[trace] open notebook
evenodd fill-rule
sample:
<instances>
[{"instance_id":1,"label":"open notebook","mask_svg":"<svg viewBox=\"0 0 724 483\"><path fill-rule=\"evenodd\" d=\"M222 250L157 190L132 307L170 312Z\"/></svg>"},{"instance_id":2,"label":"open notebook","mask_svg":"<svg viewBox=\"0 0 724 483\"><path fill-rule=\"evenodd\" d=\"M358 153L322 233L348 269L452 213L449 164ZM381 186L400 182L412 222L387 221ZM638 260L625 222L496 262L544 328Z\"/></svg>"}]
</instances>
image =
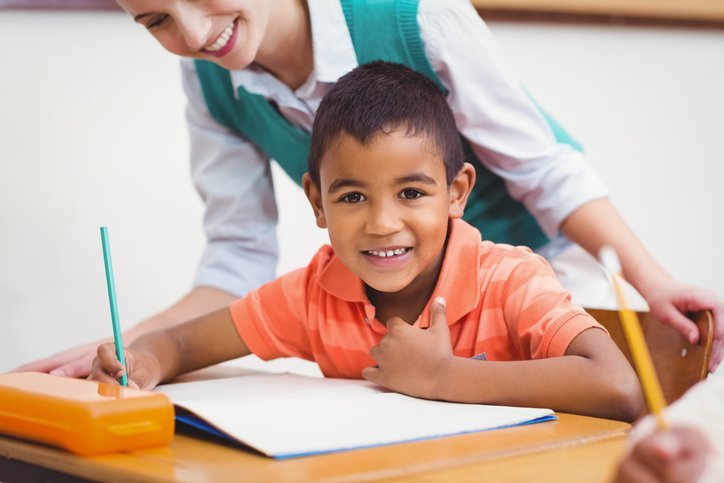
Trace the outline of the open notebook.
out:
<instances>
[{"instance_id":1,"label":"open notebook","mask_svg":"<svg viewBox=\"0 0 724 483\"><path fill-rule=\"evenodd\" d=\"M194 426L215 435L245 444L268 456L279 459L341 451L487 430L556 419L552 409L543 409L450 403L418 399L387 391L366 381L322 378L291 374L253 374L243 376L172 384L156 388L171 398L177 408L177 421Z\"/></svg>"}]
</instances>

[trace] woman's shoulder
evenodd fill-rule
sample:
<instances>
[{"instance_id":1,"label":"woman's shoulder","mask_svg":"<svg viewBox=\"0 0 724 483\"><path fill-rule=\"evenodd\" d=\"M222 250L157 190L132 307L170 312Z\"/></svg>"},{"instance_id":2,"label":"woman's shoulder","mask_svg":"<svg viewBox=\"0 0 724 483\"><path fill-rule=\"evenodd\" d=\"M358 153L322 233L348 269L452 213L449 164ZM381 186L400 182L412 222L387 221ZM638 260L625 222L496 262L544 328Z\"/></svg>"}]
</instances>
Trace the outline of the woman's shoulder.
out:
<instances>
[{"instance_id":1,"label":"woman's shoulder","mask_svg":"<svg viewBox=\"0 0 724 483\"><path fill-rule=\"evenodd\" d=\"M475 9L470 0L448 0L444 1L434 0L419 0L418 10L419 14L442 14L446 13L455 14L461 14L466 15L471 12L476 13Z\"/></svg>"},{"instance_id":2,"label":"woman's shoulder","mask_svg":"<svg viewBox=\"0 0 724 483\"><path fill-rule=\"evenodd\" d=\"M446 24L461 25L468 24L471 19L478 23L482 22L475 8L469 0L448 0L444 1L434 0L420 0L418 8L418 18L422 27L432 22Z\"/></svg>"}]
</instances>

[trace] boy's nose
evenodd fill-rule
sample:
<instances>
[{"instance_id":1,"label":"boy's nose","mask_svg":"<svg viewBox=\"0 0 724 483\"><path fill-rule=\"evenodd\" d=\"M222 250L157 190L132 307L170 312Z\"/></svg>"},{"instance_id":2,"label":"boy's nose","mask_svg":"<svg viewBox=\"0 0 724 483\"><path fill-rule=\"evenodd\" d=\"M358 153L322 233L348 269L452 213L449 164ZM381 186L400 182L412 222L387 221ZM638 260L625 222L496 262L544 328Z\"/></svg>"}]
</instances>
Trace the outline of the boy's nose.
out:
<instances>
[{"instance_id":1,"label":"boy's nose","mask_svg":"<svg viewBox=\"0 0 724 483\"><path fill-rule=\"evenodd\" d=\"M400 231L403 225L401 220L393 208L386 205L378 205L370 210L366 225L366 230L368 234L376 236L386 236Z\"/></svg>"}]
</instances>

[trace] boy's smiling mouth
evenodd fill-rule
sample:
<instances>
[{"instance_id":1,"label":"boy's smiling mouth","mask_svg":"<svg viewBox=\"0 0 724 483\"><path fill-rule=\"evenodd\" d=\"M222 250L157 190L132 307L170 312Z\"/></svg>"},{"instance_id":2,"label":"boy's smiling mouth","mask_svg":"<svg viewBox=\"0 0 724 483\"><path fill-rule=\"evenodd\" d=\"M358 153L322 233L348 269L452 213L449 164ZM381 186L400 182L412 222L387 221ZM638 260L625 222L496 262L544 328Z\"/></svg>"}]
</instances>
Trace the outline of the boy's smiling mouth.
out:
<instances>
[{"instance_id":1,"label":"boy's smiling mouth","mask_svg":"<svg viewBox=\"0 0 724 483\"><path fill-rule=\"evenodd\" d=\"M382 248L371 250L365 250L361 252L366 260L372 265L378 268L396 268L402 265L408 261L411 255L412 247L399 247L391 248Z\"/></svg>"},{"instance_id":2,"label":"boy's smiling mouth","mask_svg":"<svg viewBox=\"0 0 724 483\"><path fill-rule=\"evenodd\" d=\"M365 251L366 254L383 258L396 256L404 254L412 249L409 247L402 247L404 248L385 249L373 250Z\"/></svg>"}]
</instances>

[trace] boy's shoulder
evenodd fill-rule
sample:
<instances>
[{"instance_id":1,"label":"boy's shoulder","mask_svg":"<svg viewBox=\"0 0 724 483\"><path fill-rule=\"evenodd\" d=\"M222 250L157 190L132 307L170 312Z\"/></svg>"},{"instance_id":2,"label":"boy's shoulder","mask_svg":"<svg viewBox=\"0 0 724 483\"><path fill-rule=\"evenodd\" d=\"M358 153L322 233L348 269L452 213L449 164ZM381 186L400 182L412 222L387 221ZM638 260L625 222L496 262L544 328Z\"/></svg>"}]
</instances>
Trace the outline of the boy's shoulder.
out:
<instances>
[{"instance_id":1,"label":"boy's shoulder","mask_svg":"<svg viewBox=\"0 0 724 483\"><path fill-rule=\"evenodd\" d=\"M525 265L542 268L550 267L546 259L535 253L529 248L525 246L515 246L483 239L479 230L460 218L452 222L448 246L445 257L448 266L454 266L456 271L463 267L470 267L465 271L472 269L471 262L477 258L477 271L483 272L500 268L511 272L517 265Z\"/></svg>"},{"instance_id":2,"label":"boy's shoulder","mask_svg":"<svg viewBox=\"0 0 724 483\"><path fill-rule=\"evenodd\" d=\"M534 277L555 277L553 270L545 259L526 246L515 246L482 239L480 231L463 220L455 219L451 225L445 257L438 284L442 287L452 287L453 292L465 287L476 293L485 292L492 284L505 286L522 284ZM471 280L477 281L471 285Z\"/></svg>"},{"instance_id":3,"label":"boy's shoulder","mask_svg":"<svg viewBox=\"0 0 724 483\"><path fill-rule=\"evenodd\" d=\"M489 257L493 259L507 258L519 260L535 260L540 262L547 263L544 257L535 253L530 247L519 245L513 245L502 243L498 243L488 240L482 240L480 243L480 249L481 257Z\"/></svg>"},{"instance_id":4,"label":"boy's shoulder","mask_svg":"<svg viewBox=\"0 0 724 483\"><path fill-rule=\"evenodd\" d=\"M517 246L485 240L480 242L480 248L479 269L484 270L495 270L500 278L502 273L510 275L515 271L521 271L521 267L527 267L529 271L539 271L541 270L552 273L552 269L546 259L540 255L534 252L528 246Z\"/></svg>"}]
</instances>

